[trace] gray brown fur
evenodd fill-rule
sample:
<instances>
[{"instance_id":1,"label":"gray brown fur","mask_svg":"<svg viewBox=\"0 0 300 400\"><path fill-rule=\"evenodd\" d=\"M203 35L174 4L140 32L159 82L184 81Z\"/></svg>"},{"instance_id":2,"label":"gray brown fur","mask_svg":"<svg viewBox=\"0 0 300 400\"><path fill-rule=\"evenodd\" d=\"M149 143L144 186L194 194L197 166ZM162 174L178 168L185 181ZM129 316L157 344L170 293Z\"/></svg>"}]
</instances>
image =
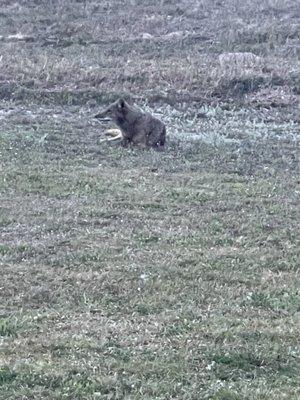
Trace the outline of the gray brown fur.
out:
<instances>
[{"instance_id":1,"label":"gray brown fur","mask_svg":"<svg viewBox=\"0 0 300 400\"><path fill-rule=\"evenodd\" d=\"M163 122L158 119L147 112L144 112L132 106L122 99L119 99L97 114L94 118L102 118L109 117L121 130L123 137L122 143L125 147L129 144L137 145L144 148L154 148L161 149L165 145L166 133L166 128Z\"/></svg>"}]
</instances>

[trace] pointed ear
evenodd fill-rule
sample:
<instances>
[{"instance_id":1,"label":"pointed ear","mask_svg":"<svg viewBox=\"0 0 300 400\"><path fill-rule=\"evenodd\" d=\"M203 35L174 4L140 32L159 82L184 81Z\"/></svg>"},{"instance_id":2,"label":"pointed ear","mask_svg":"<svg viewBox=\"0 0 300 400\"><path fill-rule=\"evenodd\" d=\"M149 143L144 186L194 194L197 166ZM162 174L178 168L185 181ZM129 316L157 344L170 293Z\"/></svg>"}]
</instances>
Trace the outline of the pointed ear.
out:
<instances>
[{"instance_id":1,"label":"pointed ear","mask_svg":"<svg viewBox=\"0 0 300 400\"><path fill-rule=\"evenodd\" d=\"M118 107L121 109L125 107L125 100L123 99L119 99L118 102Z\"/></svg>"}]
</instances>

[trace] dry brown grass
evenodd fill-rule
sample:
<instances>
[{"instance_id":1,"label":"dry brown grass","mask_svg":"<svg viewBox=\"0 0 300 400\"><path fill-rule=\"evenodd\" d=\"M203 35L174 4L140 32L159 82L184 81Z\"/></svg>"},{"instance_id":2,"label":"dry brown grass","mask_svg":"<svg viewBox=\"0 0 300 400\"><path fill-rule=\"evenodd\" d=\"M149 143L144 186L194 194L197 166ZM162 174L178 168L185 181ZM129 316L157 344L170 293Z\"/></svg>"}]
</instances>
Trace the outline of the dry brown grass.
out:
<instances>
[{"instance_id":1,"label":"dry brown grass","mask_svg":"<svg viewBox=\"0 0 300 400\"><path fill-rule=\"evenodd\" d=\"M269 87L288 86L297 96L299 87L299 18L296 0L280 2L272 1L238 3L231 1L220 3L205 1L194 4L182 1L175 5L171 2L162 2L158 7L156 3L130 2L125 7L116 1L111 4L92 2L86 4L74 2L34 3L29 7L23 1L3 6L1 38L1 82L12 85L15 81L18 87L46 90L73 91L91 88L102 93L128 93L148 99L154 93L173 97L176 90L178 101L183 94L191 99L202 96L207 101L214 101L214 96L227 99L226 87L234 87L236 79L248 79L255 82L261 80L259 88L254 83L252 91ZM229 52L251 52L260 58L264 68L248 69L242 66L228 76L223 76L218 61L218 55ZM34 38L31 42L10 42L11 35ZM13 87L5 92L8 98L17 97ZM12 18L16 25L9 23ZM30 96L30 90L25 98Z\"/></svg>"}]
</instances>

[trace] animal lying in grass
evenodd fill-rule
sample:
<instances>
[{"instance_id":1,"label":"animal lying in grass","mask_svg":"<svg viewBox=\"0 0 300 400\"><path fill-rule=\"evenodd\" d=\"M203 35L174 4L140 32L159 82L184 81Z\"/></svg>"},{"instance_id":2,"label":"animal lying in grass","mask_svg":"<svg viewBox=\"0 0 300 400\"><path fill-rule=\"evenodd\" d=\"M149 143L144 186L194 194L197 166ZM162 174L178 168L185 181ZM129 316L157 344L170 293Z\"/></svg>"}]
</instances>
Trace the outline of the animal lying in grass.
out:
<instances>
[{"instance_id":1,"label":"animal lying in grass","mask_svg":"<svg viewBox=\"0 0 300 400\"><path fill-rule=\"evenodd\" d=\"M121 131L121 135L115 132L117 130L110 130L112 136L109 140L114 140L122 137L122 145L125 147L131 144L143 148L152 148L161 149L164 147L166 138L166 128L163 122L158 119L147 112L144 112L129 104L124 99L120 99L110 105L105 109L99 112L95 117L99 119L108 118L114 122ZM108 130L108 135L110 135Z\"/></svg>"}]
</instances>

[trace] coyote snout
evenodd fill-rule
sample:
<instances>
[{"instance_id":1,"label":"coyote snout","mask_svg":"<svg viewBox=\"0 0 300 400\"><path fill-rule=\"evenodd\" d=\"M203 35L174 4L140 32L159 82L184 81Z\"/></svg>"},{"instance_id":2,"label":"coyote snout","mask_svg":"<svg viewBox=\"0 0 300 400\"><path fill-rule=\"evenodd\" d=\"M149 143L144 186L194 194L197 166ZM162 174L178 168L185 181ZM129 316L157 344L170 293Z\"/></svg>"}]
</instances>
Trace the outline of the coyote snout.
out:
<instances>
[{"instance_id":1,"label":"coyote snout","mask_svg":"<svg viewBox=\"0 0 300 400\"><path fill-rule=\"evenodd\" d=\"M165 145L166 131L165 124L149 113L143 112L127 103L124 99L119 99L97 114L94 118L110 118L121 130L123 139L122 140L123 145L126 146L130 143L146 148L152 147L153 148L161 148Z\"/></svg>"}]
</instances>

